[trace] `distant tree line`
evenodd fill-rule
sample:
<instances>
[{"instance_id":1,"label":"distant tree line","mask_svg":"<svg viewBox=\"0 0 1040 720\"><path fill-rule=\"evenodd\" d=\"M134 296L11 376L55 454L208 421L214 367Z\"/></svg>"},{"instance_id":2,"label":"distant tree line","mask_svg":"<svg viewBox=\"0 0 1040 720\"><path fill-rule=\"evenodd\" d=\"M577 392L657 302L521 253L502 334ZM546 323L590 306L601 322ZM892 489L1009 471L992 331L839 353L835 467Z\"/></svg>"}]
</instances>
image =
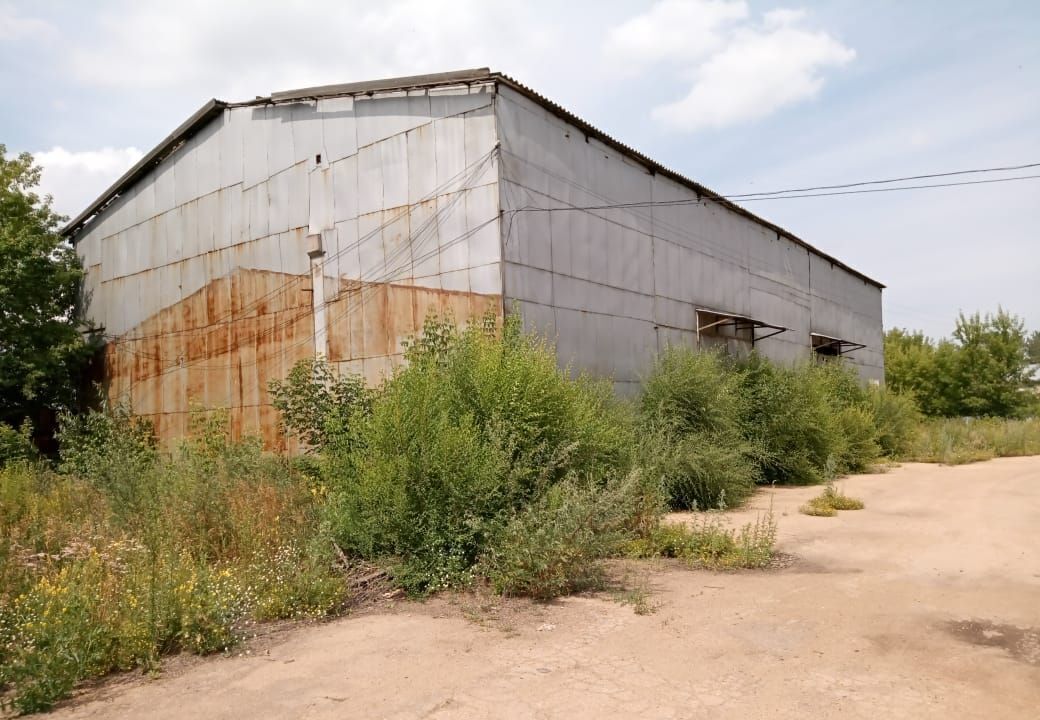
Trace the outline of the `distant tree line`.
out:
<instances>
[{"instance_id":1,"label":"distant tree line","mask_svg":"<svg viewBox=\"0 0 1040 720\"><path fill-rule=\"evenodd\" d=\"M968 416L1018 417L1036 414L1040 406L1033 377L1034 365L1040 362L1040 332L1027 333L1022 319L1000 308L995 314L959 314L952 337L936 341L917 331L895 328L886 333L884 346L886 384L891 389L913 393L925 414L945 417Z\"/></svg>"}]
</instances>

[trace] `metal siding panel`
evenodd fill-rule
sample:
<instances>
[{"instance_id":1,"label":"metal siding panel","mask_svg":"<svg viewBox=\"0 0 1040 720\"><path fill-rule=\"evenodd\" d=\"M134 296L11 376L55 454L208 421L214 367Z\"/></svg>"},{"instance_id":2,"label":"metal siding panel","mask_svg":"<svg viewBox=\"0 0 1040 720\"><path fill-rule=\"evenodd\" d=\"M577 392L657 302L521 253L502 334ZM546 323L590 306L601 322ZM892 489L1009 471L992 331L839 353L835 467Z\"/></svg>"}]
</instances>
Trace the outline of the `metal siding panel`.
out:
<instances>
[{"instance_id":1,"label":"metal siding panel","mask_svg":"<svg viewBox=\"0 0 1040 720\"><path fill-rule=\"evenodd\" d=\"M200 198L197 203L198 221L198 249L200 254L206 254L212 252L217 246L217 237L220 220L219 198L217 192L213 192Z\"/></svg>"},{"instance_id":2,"label":"metal siding panel","mask_svg":"<svg viewBox=\"0 0 1040 720\"><path fill-rule=\"evenodd\" d=\"M464 269L453 271L446 271L442 270L440 274L440 283L443 290L448 291L465 293L470 291L468 270Z\"/></svg>"},{"instance_id":3,"label":"metal siding panel","mask_svg":"<svg viewBox=\"0 0 1040 720\"><path fill-rule=\"evenodd\" d=\"M185 299L202 289L207 283L206 263L204 258L200 256L196 256L187 259L181 262L181 298Z\"/></svg>"},{"instance_id":4,"label":"metal siding panel","mask_svg":"<svg viewBox=\"0 0 1040 720\"><path fill-rule=\"evenodd\" d=\"M432 124L428 123L407 132L408 203L415 204L421 200L430 198L437 185L436 164L436 150L434 140L434 130Z\"/></svg>"},{"instance_id":5,"label":"metal siding panel","mask_svg":"<svg viewBox=\"0 0 1040 720\"><path fill-rule=\"evenodd\" d=\"M219 193L220 228L215 247L219 249L230 247L243 241L242 218L242 193L239 185L222 189Z\"/></svg>"},{"instance_id":6,"label":"metal siding panel","mask_svg":"<svg viewBox=\"0 0 1040 720\"><path fill-rule=\"evenodd\" d=\"M349 97L323 99L318 101L318 110L322 119L325 150L330 161L337 161L344 158L355 155L358 151L356 124L354 112L354 99Z\"/></svg>"},{"instance_id":7,"label":"metal siding panel","mask_svg":"<svg viewBox=\"0 0 1040 720\"><path fill-rule=\"evenodd\" d=\"M198 197L198 178L196 156L196 138L191 138L173 155L175 192L175 205L180 206Z\"/></svg>"},{"instance_id":8,"label":"metal siding panel","mask_svg":"<svg viewBox=\"0 0 1040 720\"><path fill-rule=\"evenodd\" d=\"M412 240L416 247L413 272L415 278L430 278L438 275L440 271L440 254L438 244L439 231L436 214L437 200L429 200L411 207L410 221ZM424 283L435 287L439 287L439 281L435 283Z\"/></svg>"},{"instance_id":9,"label":"metal siding panel","mask_svg":"<svg viewBox=\"0 0 1040 720\"><path fill-rule=\"evenodd\" d=\"M307 252L307 243L304 231L301 227L279 235L278 240L280 244L281 262L281 271L293 275L310 275L310 264Z\"/></svg>"},{"instance_id":10,"label":"metal siding panel","mask_svg":"<svg viewBox=\"0 0 1040 720\"><path fill-rule=\"evenodd\" d=\"M267 115L268 107L256 107L248 111L248 121L244 122L243 131L243 183L245 188L250 188L267 179L271 175L268 171L268 152L269 136Z\"/></svg>"},{"instance_id":11,"label":"metal siding panel","mask_svg":"<svg viewBox=\"0 0 1040 720\"><path fill-rule=\"evenodd\" d=\"M361 279L361 263L358 242L358 219L349 219L336 224L339 257L336 273L338 277Z\"/></svg>"},{"instance_id":12,"label":"metal siding panel","mask_svg":"<svg viewBox=\"0 0 1040 720\"><path fill-rule=\"evenodd\" d=\"M380 279L389 282L412 277L412 262L411 247L409 241L409 216L407 209L398 208L384 211L382 217L382 228L384 268Z\"/></svg>"},{"instance_id":13,"label":"metal siding panel","mask_svg":"<svg viewBox=\"0 0 1040 720\"><path fill-rule=\"evenodd\" d=\"M191 258L198 255L200 251L198 228L198 201L192 201L179 207L177 211L177 223L178 233L181 237L181 250L185 259Z\"/></svg>"},{"instance_id":14,"label":"metal siding panel","mask_svg":"<svg viewBox=\"0 0 1040 720\"><path fill-rule=\"evenodd\" d=\"M358 154L358 214L363 215L381 210L383 206L383 188L381 151L378 146L369 146L361 149Z\"/></svg>"},{"instance_id":15,"label":"metal siding panel","mask_svg":"<svg viewBox=\"0 0 1040 720\"><path fill-rule=\"evenodd\" d=\"M161 163L152 174L154 191L154 214L161 214L174 208L176 203L175 194L175 182L174 163L170 161Z\"/></svg>"},{"instance_id":16,"label":"metal siding panel","mask_svg":"<svg viewBox=\"0 0 1040 720\"><path fill-rule=\"evenodd\" d=\"M160 219L165 226L164 234L166 242L166 249L165 256L168 262L176 262L183 258L183 239L179 220L180 214L178 208L163 214Z\"/></svg>"},{"instance_id":17,"label":"metal siding panel","mask_svg":"<svg viewBox=\"0 0 1040 720\"><path fill-rule=\"evenodd\" d=\"M465 197L468 238L468 262L472 267L501 261L501 233L497 219L499 215L499 199L497 183L471 189L465 192Z\"/></svg>"},{"instance_id":18,"label":"metal siding panel","mask_svg":"<svg viewBox=\"0 0 1040 720\"><path fill-rule=\"evenodd\" d=\"M332 175L331 169L327 165L314 167L309 173L309 210L307 235L314 235L320 234L324 231L334 230Z\"/></svg>"},{"instance_id":19,"label":"metal siding panel","mask_svg":"<svg viewBox=\"0 0 1040 720\"><path fill-rule=\"evenodd\" d=\"M430 102L425 90L410 95L403 92L383 93L368 97L356 97L354 106L357 122L358 145L362 147L407 131L430 121Z\"/></svg>"},{"instance_id":20,"label":"metal siding panel","mask_svg":"<svg viewBox=\"0 0 1040 720\"><path fill-rule=\"evenodd\" d=\"M246 236L251 240L255 240L267 236L269 232L268 190L267 183L261 183L249 188L244 192L243 203L244 217L248 219L248 232Z\"/></svg>"},{"instance_id":21,"label":"metal siding panel","mask_svg":"<svg viewBox=\"0 0 1040 720\"><path fill-rule=\"evenodd\" d=\"M461 192L448 195L442 195L437 198L439 256L441 274L455 271L464 270L469 267L469 245L465 237L466 224L464 196Z\"/></svg>"},{"instance_id":22,"label":"metal siding panel","mask_svg":"<svg viewBox=\"0 0 1040 720\"><path fill-rule=\"evenodd\" d=\"M308 172L309 164L301 163L292 167L289 173L289 191L288 220L290 229L303 228L307 226L309 217L309 183Z\"/></svg>"},{"instance_id":23,"label":"metal siding panel","mask_svg":"<svg viewBox=\"0 0 1040 720\"><path fill-rule=\"evenodd\" d=\"M497 135L494 112L491 106L464 114L464 137L465 161L466 167L473 167L492 151L497 141ZM495 160L492 158L483 164L483 169L477 177L472 181L473 186L497 181L498 171Z\"/></svg>"},{"instance_id":24,"label":"metal siding panel","mask_svg":"<svg viewBox=\"0 0 1040 720\"><path fill-rule=\"evenodd\" d=\"M221 186L221 136L223 121L222 117L203 128L196 137L196 151L197 191L200 196L216 192Z\"/></svg>"},{"instance_id":25,"label":"metal siding panel","mask_svg":"<svg viewBox=\"0 0 1040 720\"><path fill-rule=\"evenodd\" d=\"M268 201L268 226L267 231L271 234L286 232L290 228L289 215L290 195L289 191L290 179L289 170L274 175L267 181Z\"/></svg>"},{"instance_id":26,"label":"metal siding panel","mask_svg":"<svg viewBox=\"0 0 1040 720\"><path fill-rule=\"evenodd\" d=\"M502 283L501 268L500 263L495 263L469 268L469 275L470 291L475 293L499 295L502 291Z\"/></svg>"},{"instance_id":27,"label":"metal siding panel","mask_svg":"<svg viewBox=\"0 0 1040 720\"><path fill-rule=\"evenodd\" d=\"M313 164L317 155L323 155L323 161L327 162L328 158L324 157L325 153L323 138L323 122L315 102L308 103L295 103L289 106L291 117L291 127L293 142L294 162Z\"/></svg>"},{"instance_id":28,"label":"metal siding panel","mask_svg":"<svg viewBox=\"0 0 1040 720\"><path fill-rule=\"evenodd\" d=\"M243 182L244 174L244 152L245 126L250 120L250 110L246 108L225 109L219 139L220 165L220 187L226 188Z\"/></svg>"},{"instance_id":29,"label":"metal siding panel","mask_svg":"<svg viewBox=\"0 0 1040 720\"><path fill-rule=\"evenodd\" d=\"M268 174L273 175L289 168L294 164L294 154L291 109L289 106L276 106L269 107L267 116L268 130Z\"/></svg>"},{"instance_id":30,"label":"metal siding panel","mask_svg":"<svg viewBox=\"0 0 1040 720\"><path fill-rule=\"evenodd\" d=\"M332 166L334 218L337 222L357 218L358 212L358 159L355 155L335 162Z\"/></svg>"},{"instance_id":31,"label":"metal siding panel","mask_svg":"<svg viewBox=\"0 0 1040 720\"><path fill-rule=\"evenodd\" d=\"M482 85L478 87L460 86L434 87L429 89L428 94L430 101L430 111L431 117L440 118L469 112L490 105L494 96L493 85Z\"/></svg>"},{"instance_id":32,"label":"metal siding panel","mask_svg":"<svg viewBox=\"0 0 1040 720\"><path fill-rule=\"evenodd\" d=\"M461 116L435 120L433 124L436 153L436 178L437 186L443 190L449 181L453 181L452 187L457 187L461 179L461 175L466 166L465 157L465 121Z\"/></svg>"},{"instance_id":33,"label":"metal siding panel","mask_svg":"<svg viewBox=\"0 0 1040 720\"><path fill-rule=\"evenodd\" d=\"M382 207L387 210L408 204L408 192L409 186L406 138L406 134L398 134L384 140L379 143L382 171L382 182L383 190Z\"/></svg>"},{"instance_id":34,"label":"metal siding panel","mask_svg":"<svg viewBox=\"0 0 1040 720\"><path fill-rule=\"evenodd\" d=\"M372 279L381 276L383 272L384 263L382 233L380 227L382 223L382 212L361 215L358 219L359 245L359 263L361 274L361 279Z\"/></svg>"},{"instance_id":35,"label":"metal siding panel","mask_svg":"<svg viewBox=\"0 0 1040 720\"><path fill-rule=\"evenodd\" d=\"M569 230L570 224L567 218L568 212L547 213L550 217L550 229L552 261L552 270L556 273L570 275L571 271L571 257L569 245Z\"/></svg>"},{"instance_id":36,"label":"metal siding panel","mask_svg":"<svg viewBox=\"0 0 1040 720\"><path fill-rule=\"evenodd\" d=\"M152 174L149 174L139 182L138 191L135 196L133 205L134 213L134 223L137 224L143 223L150 219L156 214L155 207L155 188Z\"/></svg>"},{"instance_id":37,"label":"metal siding panel","mask_svg":"<svg viewBox=\"0 0 1040 720\"><path fill-rule=\"evenodd\" d=\"M519 264L506 263L503 293L512 299L518 300L522 303L533 302L550 305L553 298L553 276L551 272Z\"/></svg>"}]
</instances>

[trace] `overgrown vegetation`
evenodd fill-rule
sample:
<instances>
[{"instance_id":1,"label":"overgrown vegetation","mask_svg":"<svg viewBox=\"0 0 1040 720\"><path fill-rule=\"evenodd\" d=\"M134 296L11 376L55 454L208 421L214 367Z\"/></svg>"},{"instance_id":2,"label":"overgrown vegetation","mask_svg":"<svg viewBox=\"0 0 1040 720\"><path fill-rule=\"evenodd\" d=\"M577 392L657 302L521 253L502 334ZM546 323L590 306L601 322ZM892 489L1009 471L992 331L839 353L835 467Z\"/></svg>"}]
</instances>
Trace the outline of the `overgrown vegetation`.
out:
<instances>
[{"instance_id":1,"label":"overgrown vegetation","mask_svg":"<svg viewBox=\"0 0 1040 720\"><path fill-rule=\"evenodd\" d=\"M607 382L560 370L552 347L521 330L519 318L488 317L460 331L451 319L431 318L407 348L407 363L375 389L319 360L301 364L270 390L287 429L308 453L293 461L263 453L256 439L229 440L225 415L198 413L190 436L173 449L158 449L150 427L121 407L61 418L60 455L53 463L35 454L29 425L0 428L0 695L21 712L47 708L82 679L120 668L153 668L164 653L225 651L255 622L273 618L323 615L341 607L346 595L341 560L381 565L396 584L417 595L481 582L498 592L546 599L584 589L605 587L605 558L671 556L710 569L764 567L772 560L776 528L771 512L741 529L728 529L718 511L742 503L759 483L819 483L868 468L880 457L960 462L998 455L1040 453L1040 421L952 420L923 423L917 403L908 394L862 386L854 372L839 362L782 368L754 355L739 363L719 354L670 349L651 367L639 402L620 402ZM815 515L853 508L858 503L829 487L807 509ZM689 524L661 523L666 507L707 510Z\"/></svg>"},{"instance_id":2,"label":"overgrown vegetation","mask_svg":"<svg viewBox=\"0 0 1040 720\"><path fill-rule=\"evenodd\" d=\"M900 456L912 448L920 414L911 398L878 388L864 388L853 370L839 363L806 364L792 368L780 367L755 354L741 363L714 352L700 353L688 348L674 348L663 353L648 375L640 405L644 467L662 480L672 509L710 509L739 504L751 493L756 483L817 484L846 473L867 471L881 455Z\"/></svg>"},{"instance_id":3,"label":"overgrown vegetation","mask_svg":"<svg viewBox=\"0 0 1040 720\"><path fill-rule=\"evenodd\" d=\"M717 513L706 513L690 524L676 523L662 523L628 545L627 552L630 556L639 558L662 557L678 558L698 566L710 569L757 568L766 567L772 559L776 533L776 524L773 516L771 512L758 517L754 523L749 523L738 529L727 528Z\"/></svg>"},{"instance_id":4,"label":"overgrown vegetation","mask_svg":"<svg viewBox=\"0 0 1040 720\"><path fill-rule=\"evenodd\" d=\"M394 559L394 578L411 592L421 593L467 583L481 562L499 587L539 596L561 593L560 570L539 566L555 554L580 560L608 554L614 536L633 529L640 519L642 485L629 480L634 431L627 411L614 397L609 384L582 377L573 380L557 368L554 352L542 341L521 333L518 318L509 318L500 330L492 317L459 333L452 322L430 318L422 334L407 350L407 365L386 382L367 409L357 409L341 436L328 444L323 458L324 479L330 488L329 523L336 540L346 552L369 558ZM518 536L531 535L529 550L543 557L509 558ZM530 567L528 580L512 580L516 567ZM526 533L535 525L544 525L551 535ZM535 541L549 544L535 550ZM612 504L600 499L614 495Z\"/></svg>"},{"instance_id":5,"label":"overgrown vegetation","mask_svg":"<svg viewBox=\"0 0 1040 720\"><path fill-rule=\"evenodd\" d=\"M1010 420L995 418L951 418L930 420L921 425L912 448L905 459L923 462L934 462L946 464L960 464L981 461L999 457L1040 455L1040 419Z\"/></svg>"},{"instance_id":6,"label":"overgrown vegetation","mask_svg":"<svg viewBox=\"0 0 1040 720\"><path fill-rule=\"evenodd\" d=\"M119 408L110 414L94 413L63 419L61 463L56 471L22 459L0 468L0 690L15 709L25 712L46 709L82 679L118 669L154 667L160 655L183 650L200 654L224 650L236 643L250 621L326 614L344 599L344 584L331 565L331 544L322 543L314 489L282 459L262 453L257 441L229 442L225 433L226 419L219 414L197 420L192 436L169 456L157 451L148 427Z\"/></svg>"}]
</instances>

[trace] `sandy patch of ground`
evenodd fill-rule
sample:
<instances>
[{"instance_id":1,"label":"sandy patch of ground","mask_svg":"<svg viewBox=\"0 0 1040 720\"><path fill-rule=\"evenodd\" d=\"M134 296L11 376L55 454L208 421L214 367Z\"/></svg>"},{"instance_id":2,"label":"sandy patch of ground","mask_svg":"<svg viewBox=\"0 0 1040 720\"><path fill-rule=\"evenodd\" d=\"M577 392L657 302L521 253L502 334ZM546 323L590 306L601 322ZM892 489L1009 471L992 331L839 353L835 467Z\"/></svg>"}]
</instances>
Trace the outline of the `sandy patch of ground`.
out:
<instances>
[{"instance_id":1,"label":"sandy patch of ground","mask_svg":"<svg viewBox=\"0 0 1040 720\"><path fill-rule=\"evenodd\" d=\"M824 519L797 514L797 507L820 489L788 488L760 492L748 509L728 515L738 525L771 504L779 522L779 549L795 557L788 568L755 572L708 573L665 562L631 564L630 584L649 588L653 614L641 615L609 596L570 598L544 605L467 597L439 598L423 604L401 603L377 613L271 634L253 646L251 655L186 663L154 681L108 682L52 714L60 718L764 718L1037 718L1040 696L1040 458L1018 458L957 467L909 464L885 473L844 479L843 490L866 501L866 509Z\"/></svg>"}]
</instances>

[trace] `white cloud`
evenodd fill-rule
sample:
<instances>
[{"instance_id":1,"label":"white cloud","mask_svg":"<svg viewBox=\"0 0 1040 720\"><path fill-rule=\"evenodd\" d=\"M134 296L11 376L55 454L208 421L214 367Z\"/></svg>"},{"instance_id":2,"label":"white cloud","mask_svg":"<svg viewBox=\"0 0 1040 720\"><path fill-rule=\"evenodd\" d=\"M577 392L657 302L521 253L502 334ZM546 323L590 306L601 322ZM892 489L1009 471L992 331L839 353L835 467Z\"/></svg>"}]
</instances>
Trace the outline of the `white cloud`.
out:
<instances>
[{"instance_id":1,"label":"white cloud","mask_svg":"<svg viewBox=\"0 0 1040 720\"><path fill-rule=\"evenodd\" d=\"M668 64L692 80L692 86L684 98L654 108L651 114L669 128L686 131L724 127L765 117L781 108L817 96L824 83L824 71L848 64L856 53L824 31L803 28L806 13L801 10L781 8L764 13L760 23L751 23L745 3L714 0L661 0L646 13L629 19L609 32L605 48L608 56L634 66Z\"/></svg>"},{"instance_id":2,"label":"white cloud","mask_svg":"<svg viewBox=\"0 0 1040 720\"><path fill-rule=\"evenodd\" d=\"M10 3L2 3L0 7L0 41L10 42L23 40L40 41L49 41L57 37L59 33L53 25L43 19L21 15Z\"/></svg>"},{"instance_id":3,"label":"white cloud","mask_svg":"<svg viewBox=\"0 0 1040 720\"><path fill-rule=\"evenodd\" d=\"M661 0L646 13L631 18L608 31L605 46L607 54L630 72L637 72L657 62L668 61L697 62L724 46L727 32L735 22L745 20L749 13L747 5L744 1L712 0Z\"/></svg>"},{"instance_id":4,"label":"white cloud","mask_svg":"<svg viewBox=\"0 0 1040 720\"><path fill-rule=\"evenodd\" d=\"M97 31L70 51L69 70L84 84L102 88L185 91L190 87L197 96L215 95L227 99L240 99L289 88L403 74L419 74L508 61L512 72L521 73L527 66L549 60L549 48L560 46L559 28L544 25L541 18L509 5L469 0L399 0L375 4L358 0L316 0L287 11L283 2L186 0L176 3L128 3L111 6L99 17Z\"/></svg>"},{"instance_id":5,"label":"white cloud","mask_svg":"<svg viewBox=\"0 0 1040 720\"><path fill-rule=\"evenodd\" d=\"M95 199L97 195L117 179L144 155L135 147L117 148L108 147L97 150L74 152L56 146L52 150L34 153L34 159L43 169L39 190L41 194L50 194L54 200L54 208L57 212L70 215L79 212Z\"/></svg>"}]
</instances>

